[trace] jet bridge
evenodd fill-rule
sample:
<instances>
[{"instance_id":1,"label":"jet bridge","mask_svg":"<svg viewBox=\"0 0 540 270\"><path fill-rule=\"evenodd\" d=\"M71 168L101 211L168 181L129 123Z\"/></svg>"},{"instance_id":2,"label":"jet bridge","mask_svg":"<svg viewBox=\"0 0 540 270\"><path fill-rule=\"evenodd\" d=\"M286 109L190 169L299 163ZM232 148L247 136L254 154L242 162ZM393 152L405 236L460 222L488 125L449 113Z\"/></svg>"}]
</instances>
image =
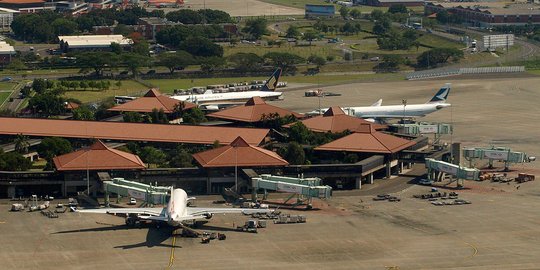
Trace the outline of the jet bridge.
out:
<instances>
[{"instance_id":1,"label":"jet bridge","mask_svg":"<svg viewBox=\"0 0 540 270\"><path fill-rule=\"evenodd\" d=\"M494 167L493 166L493 161L500 161L504 162L504 166L506 171L508 170L511 163L522 163L534 161L537 158L528 156L525 153L512 151L510 148L504 147L496 147L492 146L491 148L469 148L463 149L463 155L465 159L469 161L470 167L473 167L473 162L476 158L482 160L487 159L489 163L490 168Z\"/></svg>"},{"instance_id":2,"label":"jet bridge","mask_svg":"<svg viewBox=\"0 0 540 270\"><path fill-rule=\"evenodd\" d=\"M434 144L438 144L442 135L447 135L453 133L453 128L452 124L440 123L416 122L418 123L397 124L393 124L392 127L396 128L398 133L406 134L411 135L417 135L434 134Z\"/></svg>"},{"instance_id":3,"label":"jet bridge","mask_svg":"<svg viewBox=\"0 0 540 270\"><path fill-rule=\"evenodd\" d=\"M456 177L458 186L462 186L462 182L460 185L460 180L479 180L480 172L478 169L473 168L469 168L454 164L443 161L437 160L430 158L426 158L425 162L428 173L428 178L432 180L437 180L442 179L443 175L446 174L452 175Z\"/></svg>"},{"instance_id":4,"label":"jet bridge","mask_svg":"<svg viewBox=\"0 0 540 270\"><path fill-rule=\"evenodd\" d=\"M297 205L301 200L300 196L307 198L309 207L311 204L312 198L326 199L331 197L332 193L332 188L329 186L321 186L322 179L318 178L298 178L278 176L264 174L259 177L252 178L252 199L256 201L256 193L258 189L264 189L265 193L264 199L266 199L268 190L289 193L292 195L285 201L285 203L295 196L299 196Z\"/></svg>"},{"instance_id":5,"label":"jet bridge","mask_svg":"<svg viewBox=\"0 0 540 270\"><path fill-rule=\"evenodd\" d=\"M105 200L107 205L109 204L109 194L113 193L123 197L131 197L144 202L144 204L149 204L153 205L158 204L166 204L170 195L169 194L171 187L165 187L155 186L147 184L131 181L126 180L123 178L114 178L110 181L104 181Z\"/></svg>"}]
</instances>

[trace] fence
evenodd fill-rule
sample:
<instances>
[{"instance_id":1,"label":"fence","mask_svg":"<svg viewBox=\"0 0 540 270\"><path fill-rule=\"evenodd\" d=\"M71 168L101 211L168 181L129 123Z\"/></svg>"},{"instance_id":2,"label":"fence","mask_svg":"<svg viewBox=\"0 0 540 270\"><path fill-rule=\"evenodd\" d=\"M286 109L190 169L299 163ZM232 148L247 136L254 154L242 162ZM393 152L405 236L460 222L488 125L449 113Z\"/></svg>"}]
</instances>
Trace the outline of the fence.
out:
<instances>
[{"instance_id":1,"label":"fence","mask_svg":"<svg viewBox=\"0 0 540 270\"><path fill-rule=\"evenodd\" d=\"M503 73L512 73L525 72L525 66L507 66L505 67L488 67L466 68L444 69L429 70L413 72L406 75L406 79L408 80L425 79L441 77L445 77L464 74L480 74Z\"/></svg>"}]
</instances>

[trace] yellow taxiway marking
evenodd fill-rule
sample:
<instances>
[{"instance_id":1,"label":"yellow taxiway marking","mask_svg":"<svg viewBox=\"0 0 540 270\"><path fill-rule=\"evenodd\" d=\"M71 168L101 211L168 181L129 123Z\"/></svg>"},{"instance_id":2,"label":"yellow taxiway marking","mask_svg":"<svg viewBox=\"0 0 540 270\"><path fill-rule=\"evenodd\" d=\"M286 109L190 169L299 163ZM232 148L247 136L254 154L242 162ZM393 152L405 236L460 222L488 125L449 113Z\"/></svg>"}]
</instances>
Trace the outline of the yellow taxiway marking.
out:
<instances>
[{"instance_id":1,"label":"yellow taxiway marking","mask_svg":"<svg viewBox=\"0 0 540 270\"><path fill-rule=\"evenodd\" d=\"M465 258L471 258L475 256L476 254L477 256L478 250L474 245L473 245L467 242L463 242L472 248L473 250L473 254Z\"/></svg>"},{"instance_id":2,"label":"yellow taxiway marking","mask_svg":"<svg viewBox=\"0 0 540 270\"><path fill-rule=\"evenodd\" d=\"M173 231L173 235L172 244L170 255L169 261L168 268L171 268L173 266L174 262L174 254L176 246L175 247L176 239L176 231L177 230Z\"/></svg>"}]
</instances>

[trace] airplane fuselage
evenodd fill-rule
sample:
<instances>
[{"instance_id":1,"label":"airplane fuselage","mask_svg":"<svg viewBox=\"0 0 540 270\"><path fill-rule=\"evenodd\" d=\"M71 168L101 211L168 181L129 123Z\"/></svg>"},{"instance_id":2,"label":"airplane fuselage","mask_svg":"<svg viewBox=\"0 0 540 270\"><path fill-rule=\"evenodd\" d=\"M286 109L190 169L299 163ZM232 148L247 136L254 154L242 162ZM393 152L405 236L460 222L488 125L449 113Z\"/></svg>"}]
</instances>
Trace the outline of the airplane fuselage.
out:
<instances>
[{"instance_id":1,"label":"airplane fuselage","mask_svg":"<svg viewBox=\"0 0 540 270\"><path fill-rule=\"evenodd\" d=\"M244 102L256 96L263 98L261 99L270 100L279 99L283 92L263 91L247 91L243 92L234 92L218 93L206 94L184 95L178 95L171 97L178 100L201 104L221 102L229 101Z\"/></svg>"},{"instance_id":2,"label":"airplane fuselage","mask_svg":"<svg viewBox=\"0 0 540 270\"><path fill-rule=\"evenodd\" d=\"M347 107L343 108L344 112L351 116L355 116L361 118L390 118L392 117L397 118L404 117L408 118L421 117L447 107L452 106L448 103L427 103L425 104L413 104L404 106L402 105L377 106L361 107Z\"/></svg>"},{"instance_id":3,"label":"airplane fuselage","mask_svg":"<svg viewBox=\"0 0 540 270\"><path fill-rule=\"evenodd\" d=\"M179 218L187 215L187 209L186 209L188 201L188 197L186 192L182 189L174 189L172 192L171 197L167 206L166 211L166 215L168 218L168 224L172 226L179 226L181 222Z\"/></svg>"}]
</instances>

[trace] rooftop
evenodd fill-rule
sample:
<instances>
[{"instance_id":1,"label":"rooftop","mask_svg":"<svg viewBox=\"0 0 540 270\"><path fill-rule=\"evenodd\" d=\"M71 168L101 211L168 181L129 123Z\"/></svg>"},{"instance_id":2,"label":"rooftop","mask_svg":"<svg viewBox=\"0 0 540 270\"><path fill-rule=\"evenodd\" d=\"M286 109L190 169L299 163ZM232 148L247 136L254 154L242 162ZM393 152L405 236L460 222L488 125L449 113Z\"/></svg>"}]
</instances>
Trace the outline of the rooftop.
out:
<instances>
[{"instance_id":1,"label":"rooftop","mask_svg":"<svg viewBox=\"0 0 540 270\"><path fill-rule=\"evenodd\" d=\"M446 2L442 3L428 3L431 5L436 5L441 6L445 8L455 8L468 9L495 15L540 15L540 6L532 4L509 4L505 2Z\"/></svg>"},{"instance_id":2,"label":"rooftop","mask_svg":"<svg viewBox=\"0 0 540 270\"><path fill-rule=\"evenodd\" d=\"M16 52L13 46L10 45L4 41L0 41L0 53L6 54L7 53L11 54L15 54Z\"/></svg>"},{"instance_id":3,"label":"rooftop","mask_svg":"<svg viewBox=\"0 0 540 270\"><path fill-rule=\"evenodd\" d=\"M223 144L228 144L235 140L238 136L242 136L249 144L256 145L260 144L265 138L269 131L269 129L242 128L203 126L160 124L130 123L118 122L83 121L69 120L25 118L12 118L0 117L0 134L14 135L21 134L31 136L82 138L109 139L125 141L139 141L170 142L200 144L213 144L216 140Z\"/></svg>"},{"instance_id":4,"label":"rooftop","mask_svg":"<svg viewBox=\"0 0 540 270\"><path fill-rule=\"evenodd\" d=\"M292 115L297 118L301 118L303 115L295 112L271 105L265 103L263 99L259 97L254 97L249 100L243 105L237 106L209 114L208 116L223 119L225 119L243 122L259 122L264 116L268 116L272 114L277 114L281 117Z\"/></svg>"},{"instance_id":5,"label":"rooftop","mask_svg":"<svg viewBox=\"0 0 540 270\"><path fill-rule=\"evenodd\" d=\"M380 132L376 131L371 124L362 124L352 134L315 148L315 150L328 151L364 152L367 153L382 153L389 154L397 152L409 147L415 144L415 142Z\"/></svg>"},{"instance_id":6,"label":"rooftop","mask_svg":"<svg viewBox=\"0 0 540 270\"><path fill-rule=\"evenodd\" d=\"M130 45L134 43L131 39L123 37L122 35L80 35L78 36L58 36L58 39L62 42L67 43L71 47L98 46L110 46L113 42L121 45Z\"/></svg>"},{"instance_id":7,"label":"rooftop","mask_svg":"<svg viewBox=\"0 0 540 270\"><path fill-rule=\"evenodd\" d=\"M145 165L137 155L110 148L98 139L93 145L87 148L53 158L54 164L58 171L70 171L93 170L117 170L146 169Z\"/></svg>"},{"instance_id":8,"label":"rooftop","mask_svg":"<svg viewBox=\"0 0 540 270\"><path fill-rule=\"evenodd\" d=\"M203 168L220 167L232 167L236 166L241 167L281 166L288 165L288 162L282 158L276 153L272 151L258 147L250 145L241 137L239 136L229 145L194 154L193 157Z\"/></svg>"},{"instance_id":9,"label":"rooftop","mask_svg":"<svg viewBox=\"0 0 540 270\"><path fill-rule=\"evenodd\" d=\"M301 122L309 129L315 132L330 132L335 133L342 132L347 130L352 131L358 128L362 124L371 124L371 123L361 118L356 117L347 115L344 112L340 107L331 107L322 115L302 120ZM376 130L385 129L386 127L385 125L373 124ZM285 127L290 127L295 123L291 123L284 126Z\"/></svg>"},{"instance_id":10,"label":"rooftop","mask_svg":"<svg viewBox=\"0 0 540 270\"><path fill-rule=\"evenodd\" d=\"M174 113L175 107L181 103L180 101L167 96L163 95L156 89L150 89L144 96L120 105L114 107L109 109L109 111L139 112L151 112L155 109L161 110L162 108L165 113ZM197 105L188 102L184 102L183 110L190 109L196 107Z\"/></svg>"},{"instance_id":11,"label":"rooftop","mask_svg":"<svg viewBox=\"0 0 540 270\"><path fill-rule=\"evenodd\" d=\"M0 0L0 4L26 4L39 3L43 3L46 1L44 0Z\"/></svg>"}]
</instances>

